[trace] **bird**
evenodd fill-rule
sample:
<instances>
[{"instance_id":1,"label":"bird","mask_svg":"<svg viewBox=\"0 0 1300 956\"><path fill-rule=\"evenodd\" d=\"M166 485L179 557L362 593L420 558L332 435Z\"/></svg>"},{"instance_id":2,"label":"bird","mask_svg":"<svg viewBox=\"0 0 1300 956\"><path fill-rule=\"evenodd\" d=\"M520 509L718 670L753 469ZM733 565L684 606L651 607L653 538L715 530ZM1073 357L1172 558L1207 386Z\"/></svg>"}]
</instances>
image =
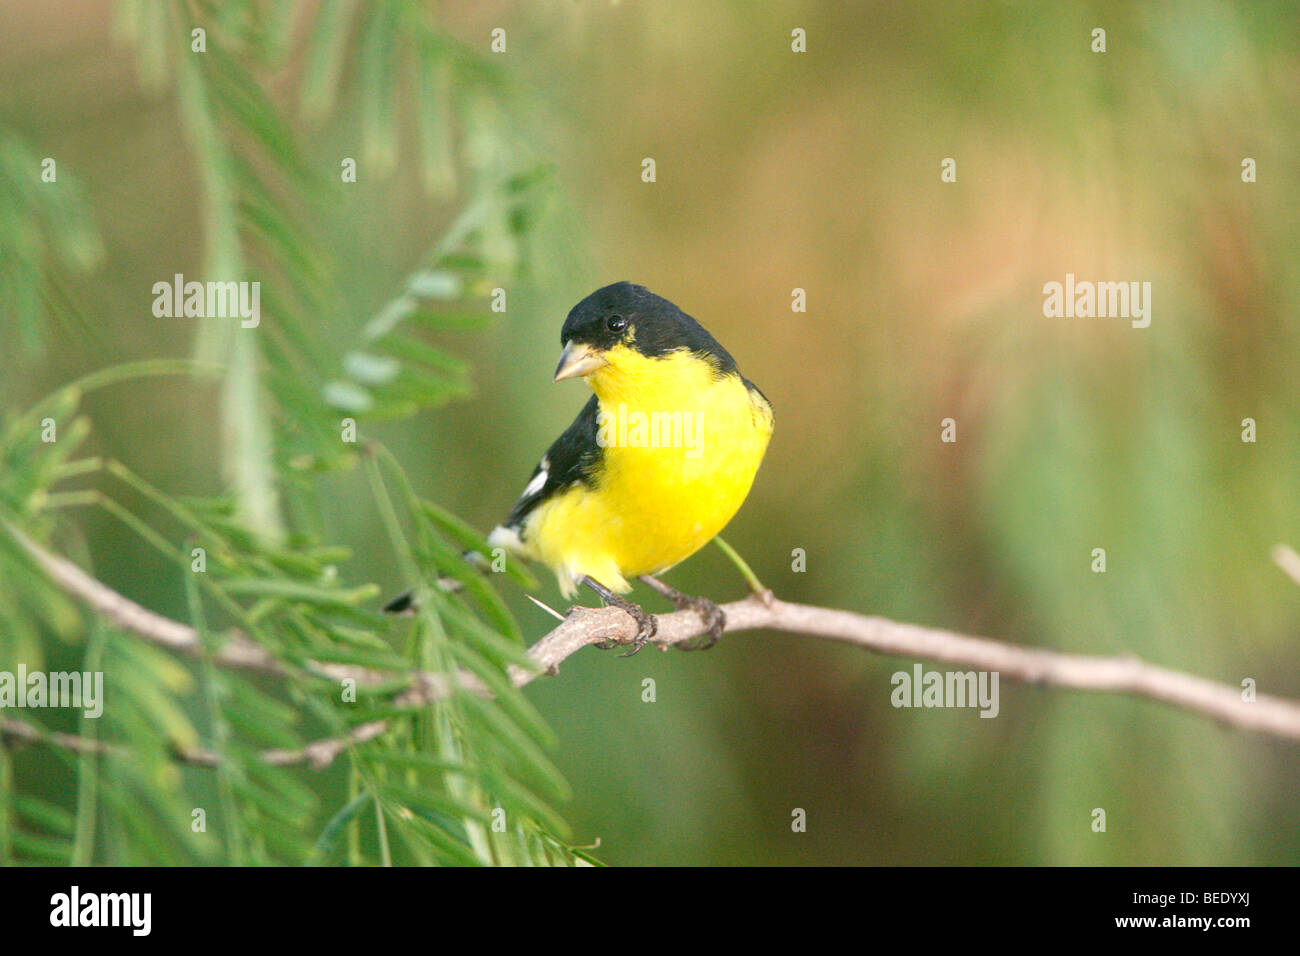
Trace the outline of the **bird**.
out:
<instances>
[{"instance_id":1,"label":"bird","mask_svg":"<svg viewBox=\"0 0 1300 956\"><path fill-rule=\"evenodd\" d=\"M598 288L570 310L560 332L561 355L552 380L584 379L593 393L568 428L549 446L505 520L487 536L487 545L541 563L554 572L562 596L571 600L584 585L606 604L624 609L638 625L633 638L599 643L598 647L628 646L626 657L639 651L656 633L657 619L625 596L638 578L678 608L695 610L705 626L704 642L678 646L692 650L714 646L725 627L725 612L709 599L685 595L658 577L697 552L725 528L747 497L774 431L773 405L754 383L744 377L730 353L699 323L673 303L641 286L624 281Z\"/></svg>"}]
</instances>

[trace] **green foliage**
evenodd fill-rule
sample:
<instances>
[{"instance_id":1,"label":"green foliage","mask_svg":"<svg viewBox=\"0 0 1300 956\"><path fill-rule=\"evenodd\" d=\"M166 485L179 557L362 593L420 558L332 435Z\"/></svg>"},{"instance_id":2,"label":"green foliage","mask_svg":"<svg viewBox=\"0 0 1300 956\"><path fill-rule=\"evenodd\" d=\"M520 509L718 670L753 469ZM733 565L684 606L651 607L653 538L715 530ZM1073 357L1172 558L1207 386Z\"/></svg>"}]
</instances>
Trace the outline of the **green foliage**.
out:
<instances>
[{"instance_id":1,"label":"green foliage","mask_svg":"<svg viewBox=\"0 0 1300 956\"><path fill-rule=\"evenodd\" d=\"M467 188L456 217L402 290L347 342L324 341L312 321L338 308L331 263L305 225L322 190L263 81L293 54L293 4L123 2L116 11L115 34L135 50L140 85L153 96L173 95L200 176L206 278L260 280L264 323L256 330L207 319L193 360L143 363L93 374L0 423L0 519L95 572L80 543L80 509L93 508L127 527L154 556L185 605L170 614L196 629L202 650L184 658L80 611L46 578L18 538L0 529L0 670L80 659L67 667L102 670L111 697L102 721L78 718L76 747L55 745L48 726L23 716L46 740L21 748L11 731L0 749L0 863L191 864L578 864L592 861L563 842L568 827L554 808L570 791L548 756L556 738L510 677L528 666L519 627L494 589L461 559L462 550L484 544L466 523L416 494L396 459L364 430L374 421L413 415L470 394L469 367L429 339L429 331L486 323L488 280L520 265L519 245L545 192L545 170L514 164L492 98L506 88L496 73L434 30L417 3L324 3L307 31L300 103L313 120L327 121L347 88L344 66L356 53L365 158L379 175L396 167L395 102L401 76L415 88L424 181L433 193L449 197L458 180L451 150L453 100L466 127ZM92 430L81 403L88 392L161 374L218 379L227 493L186 497L157 486L120 461L77 453ZM0 291L29 347L40 341L39 289L53 254L80 269L98 257L84 205L22 183L38 167L13 139L0 138L0 226L30 218L38 229L0 229L0 250L15 266ZM377 584L345 580L338 567L350 556L319 527L317 482L340 472L362 480L409 581L460 580L456 593L425 587L418 615L398 622L376 612ZM74 784L61 803L28 792L16 767L32 760L61 761ZM232 630L271 653L275 672L234 670L218 659ZM412 703L410 693L433 679L452 691L437 700ZM343 773L348 799L330 806L319 796ZM189 55L191 27L207 29L206 55ZM306 748L323 741L340 744L317 762ZM377 723L383 729L351 744L347 735ZM344 439L344 418L362 430L355 442ZM46 421L57 426L57 441L42 440Z\"/></svg>"},{"instance_id":2,"label":"green foliage","mask_svg":"<svg viewBox=\"0 0 1300 956\"><path fill-rule=\"evenodd\" d=\"M87 209L83 189L71 171L54 166L52 183L42 180L42 157L38 157L20 138L0 127L0 314L6 318L0 325L0 351L30 359L42 353L45 342L43 319L47 310L62 316L61 272L83 273L94 269L103 258L102 241Z\"/></svg>"}]
</instances>

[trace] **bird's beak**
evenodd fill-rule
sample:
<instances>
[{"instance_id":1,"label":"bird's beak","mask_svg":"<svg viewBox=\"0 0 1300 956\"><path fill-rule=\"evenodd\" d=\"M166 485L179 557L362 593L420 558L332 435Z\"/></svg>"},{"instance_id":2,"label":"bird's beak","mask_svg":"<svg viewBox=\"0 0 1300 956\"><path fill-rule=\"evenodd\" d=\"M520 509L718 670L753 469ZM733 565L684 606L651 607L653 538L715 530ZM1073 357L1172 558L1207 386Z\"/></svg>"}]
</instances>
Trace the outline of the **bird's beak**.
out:
<instances>
[{"instance_id":1,"label":"bird's beak","mask_svg":"<svg viewBox=\"0 0 1300 956\"><path fill-rule=\"evenodd\" d=\"M586 344L571 342L564 348L554 375L555 382L574 377L585 376L609 363L603 353Z\"/></svg>"}]
</instances>

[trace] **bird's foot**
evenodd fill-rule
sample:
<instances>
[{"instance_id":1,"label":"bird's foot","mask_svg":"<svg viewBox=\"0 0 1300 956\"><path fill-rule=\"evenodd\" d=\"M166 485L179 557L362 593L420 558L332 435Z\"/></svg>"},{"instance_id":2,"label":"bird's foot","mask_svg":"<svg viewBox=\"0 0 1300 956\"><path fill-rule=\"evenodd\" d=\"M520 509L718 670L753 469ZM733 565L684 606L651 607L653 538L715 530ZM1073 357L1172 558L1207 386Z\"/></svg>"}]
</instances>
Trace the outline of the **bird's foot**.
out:
<instances>
[{"instance_id":1,"label":"bird's foot","mask_svg":"<svg viewBox=\"0 0 1300 956\"><path fill-rule=\"evenodd\" d=\"M636 604L612 592L587 577L585 582L597 593L608 606L618 607L630 616L637 623L637 630L634 638L602 641L593 644L597 649L607 650L619 647L631 648L619 657L629 657L640 651L657 634L657 618Z\"/></svg>"},{"instance_id":2,"label":"bird's foot","mask_svg":"<svg viewBox=\"0 0 1300 956\"><path fill-rule=\"evenodd\" d=\"M620 639L597 642L593 646L599 649L606 650L618 647L629 647L630 649L619 657L629 657L640 651L657 633L657 618L634 603L620 600L619 602L610 602L612 606L618 607L630 615L637 624L637 633L632 639Z\"/></svg>"},{"instance_id":3,"label":"bird's foot","mask_svg":"<svg viewBox=\"0 0 1300 956\"><path fill-rule=\"evenodd\" d=\"M717 604L703 597L693 597L683 604L678 606L679 610L689 609L694 611L705 625L706 631L700 640L693 639L676 645L683 651L706 650L714 646L720 638L726 626L726 614Z\"/></svg>"},{"instance_id":4,"label":"bird's foot","mask_svg":"<svg viewBox=\"0 0 1300 956\"><path fill-rule=\"evenodd\" d=\"M675 646L684 651L703 650L711 648L718 642L725 628L726 618L725 612L717 604L706 598L687 595L649 575L643 575L642 580L663 596L669 599L677 610L690 610L695 612L705 626L706 630L702 640L683 642Z\"/></svg>"}]
</instances>

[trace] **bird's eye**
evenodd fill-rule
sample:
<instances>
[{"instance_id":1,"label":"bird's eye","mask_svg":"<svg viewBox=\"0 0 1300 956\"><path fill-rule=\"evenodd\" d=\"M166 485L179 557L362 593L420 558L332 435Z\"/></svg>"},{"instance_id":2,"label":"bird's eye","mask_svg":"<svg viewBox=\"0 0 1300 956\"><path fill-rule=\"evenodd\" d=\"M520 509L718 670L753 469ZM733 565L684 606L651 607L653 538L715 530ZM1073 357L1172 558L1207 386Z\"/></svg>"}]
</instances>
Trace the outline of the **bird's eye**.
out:
<instances>
[{"instance_id":1,"label":"bird's eye","mask_svg":"<svg viewBox=\"0 0 1300 956\"><path fill-rule=\"evenodd\" d=\"M620 332L626 328L628 320L623 315L611 315L607 320L607 326L610 331L616 332Z\"/></svg>"}]
</instances>

